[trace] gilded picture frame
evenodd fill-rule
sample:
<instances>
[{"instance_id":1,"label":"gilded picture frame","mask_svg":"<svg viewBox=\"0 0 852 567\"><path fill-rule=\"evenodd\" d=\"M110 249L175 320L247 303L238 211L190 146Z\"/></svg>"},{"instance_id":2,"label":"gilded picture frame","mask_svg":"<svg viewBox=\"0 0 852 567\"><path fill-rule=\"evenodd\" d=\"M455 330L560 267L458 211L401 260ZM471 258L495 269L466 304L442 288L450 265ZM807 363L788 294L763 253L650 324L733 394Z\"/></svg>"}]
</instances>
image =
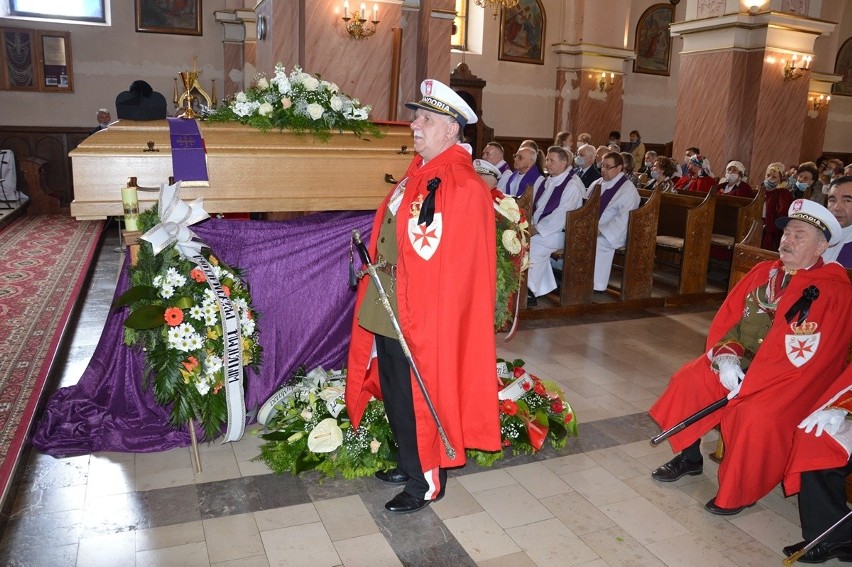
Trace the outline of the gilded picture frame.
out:
<instances>
[{"instance_id":1,"label":"gilded picture frame","mask_svg":"<svg viewBox=\"0 0 852 567\"><path fill-rule=\"evenodd\" d=\"M202 36L202 0L135 0L136 32Z\"/></svg>"},{"instance_id":2,"label":"gilded picture frame","mask_svg":"<svg viewBox=\"0 0 852 567\"><path fill-rule=\"evenodd\" d=\"M518 4L511 8L501 10L500 29L498 51L498 60L543 65L546 24L546 15L540 0L520 0Z\"/></svg>"},{"instance_id":3,"label":"gilded picture frame","mask_svg":"<svg viewBox=\"0 0 852 567\"><path fill-rule=\"evenodd\" d=\"M635 49L636 57L633 63L633 72L656 75L669 76L672 44L670 33L670 26L674 18L674 6L669 3L666 4L655 4L645 10L638 20L635 32Z\"/></svg>"}]
</instances>

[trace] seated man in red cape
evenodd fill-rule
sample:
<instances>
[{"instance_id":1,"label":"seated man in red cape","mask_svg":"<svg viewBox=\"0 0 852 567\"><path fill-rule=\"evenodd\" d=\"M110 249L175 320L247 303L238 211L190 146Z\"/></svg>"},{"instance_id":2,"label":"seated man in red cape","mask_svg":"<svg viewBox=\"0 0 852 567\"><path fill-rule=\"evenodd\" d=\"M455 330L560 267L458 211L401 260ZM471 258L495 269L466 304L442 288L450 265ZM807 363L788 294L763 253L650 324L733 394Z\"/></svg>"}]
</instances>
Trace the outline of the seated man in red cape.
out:
<instances>
[{"instance_id":1,"label":"seated man in red cape","mask_svg":"<svg viewBox=\"0 0 852 567\"><path fill-rule=\"evenodd\" d=\"M836 558L843 562L852 562L852 538L850 532L852 522L848 521L829 531L839 521L849 513L846 494L846 477L852 470L852 421L847 420L852 412L852 365L850 365L826 391L812 413L801 422L796 433L784 480L785 492L789 495L798 493L799 511L804 541L786 547L782 550L788 557L800 550L820 536L826 534L798 560L804 563L821 563Z\"/></svg>"},{"instance_id":2,"label":"seated man in red cape","mask_svg":"<svg viewBox=\"0 0 852 567\"><path fill-rule=\"evenodd\" d=\"M731 291L711 324L704 354L675 373L667 389L650 410L651 417L665 430L720 399L729 398L728 404L669 438L673 450L681 453L651 474L656 481L673 482L685 475L700 475L703 469L699 437L719 424L727 451L719 469L718 494L704 506L709 512L730 516L755 503L781 481L797 425L841 370L852 335L852 287L845 271L839 264L823 262L820 255L840 237L840 226L827 209L811 201L797 200L789 207L788 216L777 220L784 232L779 249L780 260L759 263Z\"/></svg>"}]
</instances>

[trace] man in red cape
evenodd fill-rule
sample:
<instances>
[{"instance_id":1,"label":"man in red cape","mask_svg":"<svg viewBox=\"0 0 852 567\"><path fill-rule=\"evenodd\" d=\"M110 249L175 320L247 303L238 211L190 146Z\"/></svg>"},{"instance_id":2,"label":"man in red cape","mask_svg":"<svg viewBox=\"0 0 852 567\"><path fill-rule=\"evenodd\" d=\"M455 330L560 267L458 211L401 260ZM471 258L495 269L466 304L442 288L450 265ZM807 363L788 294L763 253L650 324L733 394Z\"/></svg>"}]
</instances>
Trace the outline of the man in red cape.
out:
<instances>
[{"instance_id":1,"label":"man in red cape","mask_svg":"<svg viewBox=\"0 0 852 567\"><path fill-rule=\"evenodd\" d=\"M672 378L666 391L650 410L650 415L665 430L727 395L729 404L669 438L673 450L682 452L651 474L659 482L673 482L685 475L701 475L703 468L699 437L719 424L727 451L719 468L719 491L704 507L710 512L730 516L755 503L782 480L796 426L841 370L852 335L852 288L845 270L837 263L823 263L820 254L841 235L839 224L825 208L811 201L796 200L778 224L785 232L779 249L780 261L758 263L731 291L711 324L706 345L706 354L682 367ZM807 295L813 296L813 286L819 295L809 303Z\"/></svg>"},{"instance_id":2,"label":"man in red cape","mask_svg":"<svg viewBox=\"0 0 852 567\"><path fill-rule=\"evenodd\" d=\"M796 431L784 481L785 492L789 495L798 493L799 511L804 541L785 547L783 551L788 556L798 551L829 529L849 512L846 495L846 477L852 470L852 422L847 419L852 411L852 365L849 365L814 406L814 411L801 423ZM834 557L843 562L852 562L852 539L850 535L850 522L834 529L798 560L804 563L822 563Z\"/></svg>"},{"instance_id":3,"label":"man in red cape","mask_svg":"<svg viewBox=\"0 0 852 567\"><path fill-rule=\"evenodd\" d=\"M413 358L455 453L453 460L446 454L433 418L382 306L378 304L375 286L367 277L361 281L357 296L348 363L346 405L354 427L358 427L367 403L374 396L382 399L399 449L397 468L375 474L381 481L406 487L385 505L390 512L403 513L419 510L443 496L448 468L465 465L465 447L491 451L501 450L495 359L494 318L496 287L496 239L493 207L489 189L473 169L470 152L460 144L463 125L476 122L476 115L456 93L438 81L426 80L421 85L422 101L405 105L417 111L411 125L417 154L400 182L380 205L373 226L370 248Z\"/></svg>"}]
</instances>

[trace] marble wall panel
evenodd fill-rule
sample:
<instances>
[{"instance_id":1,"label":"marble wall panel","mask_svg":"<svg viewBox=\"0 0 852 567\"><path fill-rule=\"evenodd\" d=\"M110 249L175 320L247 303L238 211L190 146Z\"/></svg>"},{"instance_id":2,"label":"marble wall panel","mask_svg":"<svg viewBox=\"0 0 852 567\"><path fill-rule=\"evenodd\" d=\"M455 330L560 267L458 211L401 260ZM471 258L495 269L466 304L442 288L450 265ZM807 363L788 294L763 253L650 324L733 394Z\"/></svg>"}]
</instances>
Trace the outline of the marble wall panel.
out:
<instances>
[{"instance_id":1,"label":"marble wall panel","mask_svg":"<svg viewBox=\"0 0 852 567\"><path fill-rule=\"evenodd\" d=\"M587 69L578 71L571 76L572 90L576 90L578 97L570 99L569 110L569 128L573 131L575 136L580 133L587 132L592 135L592 142L595 146L607 143L609 131L620 130L622 121L623 97L623 78L619 75L615 76L612 89L608 92L600 92L598 84L599 74Z\"/></svg>"}]
</instances>

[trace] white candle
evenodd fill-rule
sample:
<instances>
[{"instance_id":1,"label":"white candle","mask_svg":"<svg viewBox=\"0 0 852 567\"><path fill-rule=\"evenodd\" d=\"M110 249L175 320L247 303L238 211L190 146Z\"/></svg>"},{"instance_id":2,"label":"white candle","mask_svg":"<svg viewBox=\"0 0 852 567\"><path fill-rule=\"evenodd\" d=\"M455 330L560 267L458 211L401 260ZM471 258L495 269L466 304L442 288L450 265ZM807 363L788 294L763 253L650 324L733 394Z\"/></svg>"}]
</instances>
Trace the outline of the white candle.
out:
<instances>
[{"instance_id":1,"label":"white candle","mask_svg":"<svg viewBox=\"0 0 852 567\"><path fill-rule=\"evenodd\" d=\"M344 12L344 18L348 18L349 16L349 5L348 0L344 0L343 6Z\"/></svg>"},{"instance_id":2,"label":"white candle","mask_svg":"<svg viewBox=\"0 0 852 567\"><path fill-rule=\"evenodd\" d=\"M124 214L126 230L131 231L135 231L139 230L138 225L138 203L137 188L133 186L121 188L122 203Z\"/></svg>"},{"instance_id":3,"label":"white candle","mask_svg":"<svg viewBox=\"0 0 852 567\"><path fill-rule=\"evenodd\" d=\"M361 3L359 13L359 19L365 19L366 13L366 7L365 3Z\"/></svg>"},{"instance_id":4,"label":"white candle","mask_svg":"<svg viewBox=\"0 0 852 567\"><path fill-rule=\"evenodd\" d=\"M378 21L378 8L377 4L374 4L373 9L373 16L372 20L375 22L376 21Z\"/></svg>"}]
</instances>

